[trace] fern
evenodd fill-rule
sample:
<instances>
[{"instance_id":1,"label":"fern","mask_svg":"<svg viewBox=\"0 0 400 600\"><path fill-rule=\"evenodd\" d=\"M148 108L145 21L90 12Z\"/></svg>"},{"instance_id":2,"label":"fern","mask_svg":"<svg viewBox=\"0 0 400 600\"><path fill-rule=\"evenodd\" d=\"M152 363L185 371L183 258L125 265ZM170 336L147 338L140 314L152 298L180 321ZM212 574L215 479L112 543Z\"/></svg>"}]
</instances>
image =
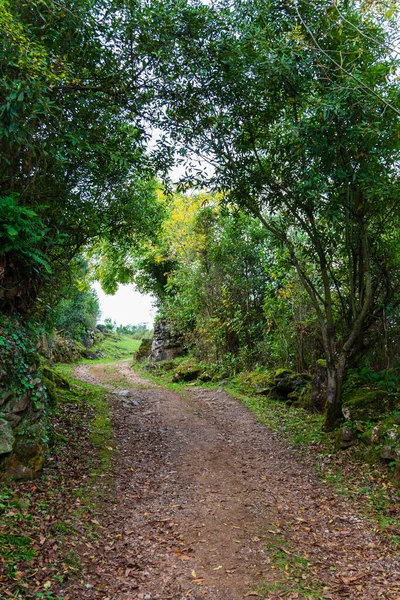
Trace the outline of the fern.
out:
<instances>
[{"instance_id":1,"label":"fern","mask_svg":"<svg viewBox=\"0 0 400 600\"><path fill-rule=\"evenodd\" d=\"M51 271L49 263L45 255L39 246L43 240L48 230L36 212L29 208L18 204L18 201L14 194L6 197L0 198L0 256L12 253L18 259L30 266L42 269L49 273Z\"/></svg>"}]
</instances>

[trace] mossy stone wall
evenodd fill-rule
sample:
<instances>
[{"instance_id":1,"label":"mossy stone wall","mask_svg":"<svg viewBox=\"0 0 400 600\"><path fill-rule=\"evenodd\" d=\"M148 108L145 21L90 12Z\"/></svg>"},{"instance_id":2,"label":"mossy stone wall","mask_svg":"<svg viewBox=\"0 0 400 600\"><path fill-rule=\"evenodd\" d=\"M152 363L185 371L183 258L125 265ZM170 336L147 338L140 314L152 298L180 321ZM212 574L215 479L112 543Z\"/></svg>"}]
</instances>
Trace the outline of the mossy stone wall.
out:
<instances>
[{"instance_id":1,"label":"mossy stone wall","mask_svg":"<svg viewBox=\"0 0 400 600\"><path fill-rule=\"evenodd\" d=\"M40 374L40 361L35 342L35 336L33 328L26 325L19 319L0 316L0 481L10 477L14 479L29 479L35 477L43 466L47 445L45 410L47 399L46 389Z\"/></svg>"}]
</instances>

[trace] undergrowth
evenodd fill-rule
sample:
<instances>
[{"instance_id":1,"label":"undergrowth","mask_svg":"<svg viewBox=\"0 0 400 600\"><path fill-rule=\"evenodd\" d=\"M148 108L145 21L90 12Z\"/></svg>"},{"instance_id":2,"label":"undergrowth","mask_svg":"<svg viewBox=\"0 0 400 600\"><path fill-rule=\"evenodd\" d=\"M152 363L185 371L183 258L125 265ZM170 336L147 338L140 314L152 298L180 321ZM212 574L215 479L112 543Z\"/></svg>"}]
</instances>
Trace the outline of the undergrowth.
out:
<instances>
[{"instance_id":1,"label":"undergrowth","mask_svg":"<svg viewBox=\"0 0 400 600\"><path fill-rule=\"evenodd\" d=\"M37 480L28 482L10 482L0 483L0 597L12 600L31 599L62 600L57 592L66 580L79 574L80 566L76 545L82 542L82 538L95 539L97 535L96 512L104 487L108 485L107 473L113 452L109 406L105 389L69 379L70 389L57 389L58 401L51 416L52 423L51 446L45 469ZM65 377L67 369L61 369Z\"/></svg>"}]
</instances>

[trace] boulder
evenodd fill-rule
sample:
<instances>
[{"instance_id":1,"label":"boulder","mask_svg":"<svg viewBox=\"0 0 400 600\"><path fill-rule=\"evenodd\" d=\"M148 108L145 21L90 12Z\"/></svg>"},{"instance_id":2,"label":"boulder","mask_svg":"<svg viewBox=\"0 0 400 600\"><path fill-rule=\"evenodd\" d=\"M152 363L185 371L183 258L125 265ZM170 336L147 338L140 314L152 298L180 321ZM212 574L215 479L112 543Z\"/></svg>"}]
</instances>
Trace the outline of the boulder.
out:
<instances>
[{"instance_id":1,"label":"boulder","mask_svg":"<svg viewBox=\"0 0 400 600\"><path fill-rule=\"evenodd\" d=\"M204 372L204 368L196 363L188 362L183 362L178 366L173 375L172 381L176 383L181 382L188 382L193 381L199 378Z\"/></svg>"},{"instance_id":2,"label":"boulder","mask_svg":"<svg viewBox=\"0 0 400 600\"><path fill-rule=\"evenodd\" d=\"M361 387L351 391L346 396L343 403L342 410L343 415L346 420L352 422L362 422L377 421L386 414L395 410L399 405L399 401L397 396L386 391L377 389L372 389L365 387Z\"/></svg>"},{"instance_id":3,"label":"boulder","mask_svg":"<svg viewBox=\"0 0 400 600\"><path fill-rule=\"evenodd\" d=\"M165 319L159 319L155 326L151 348L150 360L153 362L174 360L176 358L186 353L183 345L183 341L181 337L175 330L171 322Z\"/></svg>"},{"instance_id":4,"label":"boulder","mask_svg":"<svg viewBox=\"0 0 400 600\"><path fill-rule=\"evenodd\" d=\"M343 450L355 444L357 441L356 433L352 427L345 425L343 425L340 431L340 446Z\"/></svg>"},{"instance_id":5,"label":"boulder","mask_svg":"<svg viewBox=\"0 0 400 600\"><path fill-rule=\"evenodd\" d=\"M244 391L258 395L262 395L272 399L282 400L290 404L299 403L305 391L309 385L311 378L308 374L300 374L284 368L271 371L257 371L244 374L238 377Z\"/></svg>"},{"instance_id":6,"label":"boulder","mask_svg":"<svg viewBox=\"0 0 400 600\"><path fill-rule=\"evenodd\" d=\"M142 339L140 345L138 349L135 353L133 358L135 362L142 362L146 360L150 357L152 350L152 340L150 339Z\"/></svg>"},{"instance_id":7,"label":"boulder","mask_svg":"<svg viewBox=\"0 0 400 600\"><path fill-rule=\"evenodd\" d=\"M13 430L9 422L4 419L0 418L0 455L12 453L14 442L15 442L15 438L13 434Z\"/></svg>"}]
</instances>

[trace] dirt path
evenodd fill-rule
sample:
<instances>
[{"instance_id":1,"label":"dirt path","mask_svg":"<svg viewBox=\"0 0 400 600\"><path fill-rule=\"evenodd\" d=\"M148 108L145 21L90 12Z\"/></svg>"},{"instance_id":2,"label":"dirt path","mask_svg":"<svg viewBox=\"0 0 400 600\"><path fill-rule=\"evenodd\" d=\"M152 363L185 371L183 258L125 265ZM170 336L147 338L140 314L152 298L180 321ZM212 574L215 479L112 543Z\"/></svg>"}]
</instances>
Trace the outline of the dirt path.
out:
<instances>
[{"instance_id":1,"label":"dirt path","mask_svg":"<svg viewBox=\"0 0 400 600\"><path fill-rule=\"evenodd\" d=\"M192 389L182 396L154 385L135 375L125 361L114 365L81 365L75 375L84 381L106 385L115 400L113 414L116 449L112 480L98 517L100 540L80 549L84 566L81 580L70 587L62 598L116 600L184 600L243 600L250 597L300 599L400 599L400 565L398 557L392 554L369 521L361 519L346 500L337 497L329 487L318 481L299 453L257 422L248 410L221 390Z\"/></svg>"}]
</instances>

